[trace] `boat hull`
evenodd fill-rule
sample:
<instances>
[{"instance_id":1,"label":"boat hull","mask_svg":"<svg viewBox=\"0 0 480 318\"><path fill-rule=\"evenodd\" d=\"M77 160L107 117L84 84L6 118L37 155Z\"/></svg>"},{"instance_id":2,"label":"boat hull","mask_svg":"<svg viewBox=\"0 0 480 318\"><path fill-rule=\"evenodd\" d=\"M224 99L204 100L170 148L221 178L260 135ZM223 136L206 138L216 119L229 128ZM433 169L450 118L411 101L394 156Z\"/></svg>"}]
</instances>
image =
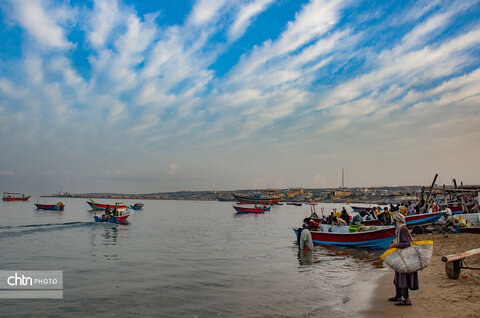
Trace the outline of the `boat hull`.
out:
<instances>
[{"instance_id":1,"label":"boat hull","mask_svg":"<svg viewBox=\"0 0 480 318\"><path fill-rule=\"evenodd\" d=\"M234 206L234 210L235 209L237 214L253 213L262 214L266 212L270 211L270 207L265 208L267 209L261 208L254 208L242 207Z\"/></svg>"},{"instance_id":2,"label":"boat hull","mask_svg":"<svg viewBox=\"0 0 480 318\"><path fill-rule=\"evenodd\" d=\"M59 206L56 204L39 204L35 203L36 209L48 210L63 211L65 206L64 205L60 206Z\"/></svg>"},{"instance_id":3,"label":"boat hull","mask_svg":"<svg viewBox=\"0 0 480 318\"><path fill-rule=\"evenodd\" d=\"M143 205L139 205L135 206L136 205L130 205L130 208L133 210L143 210Z\"/></svg>"},{"instance_id":4,"label":"boat hull","mask_svg":"<svg viewBox=\"0 0 480 318\"><path fill-rule=\"evenodd\" d=\"M94 217L95 222L102 223L112 223L117 224L126 223L129 216L129 214L126 215L113 217L111 217L108 221L108 222L102 219L101 217L95 216Z\"/></svg>"},{"instance_id":5,"label":"boat hull","mask_svg":"<svg viewBox=\"0 0 480 318\"><path fill-rule=\"evenodd\" d=\"M101 204L88 201L87 200L87 204L91 207L92 210L102 211L106 209L107 205L108 204ZM117 210L120 211L126 211L127 207L126 205L117 205ZM112 210L115 208L115 205L109 204L108 205L111 211Z\"/></svg>"},{"instance_id":6,"label":"boat hull","mask_svg":"<svg viewBox=\"0 0 480 318\"><path fill-rule=\"evenodd\" d=\"M433 213L429 213L419 214L410 215L405 218L407 226L424 225L428 224L432 224L438 221L445 213L446 212L437 212Z\"/></svg>"},{"instance_id":7,"label":"boat hull","mask_svg":"<svg viewBox=\"0 0 480 318\"><path fill-rule=\"evenodd\" d=\"M12 197L3 197L3 201L28 201L31 196L27 196L29 197L16 197L18 198Z\"/></svg>"},{"instance_id":8,"label":"boat hull","mask_svg":"<svg viewBox=\"0 0 480 318\"><path fill-rule=\"evenodd\" d=\"M371 208L364 207L352 206L351 206L351 208L352 208L354 212L367 212L369 208L370 210Z\"/></svg>"},{"instance_id":9,"label":"boat hull","mask_svg":"<svg viewBox=\"0 0 480 318\"><path fill-rule=\"evenodd\" d=\"M333 245L345 247L365 248L382 249L386 249L392 243L395 236L395 227L386 227L381 229L363 232L345 233L324 232L316 231L311 231L312 239L314 245ZM294 230L298 238L298 230L294 229Z\"/></svg>"},{"instance_id":10,"label":"boat hull","mask_svg":"<svg viewBox=\"0 0 480 318\"><path fill-rule=\"evenodd\" d=\"M263 197L261 196L257 197L244 195L236 194L232 194L233 196L238 202L250 204L278 204L281 198L280 196L275 196Z\"/></svg>"}]
</instances>

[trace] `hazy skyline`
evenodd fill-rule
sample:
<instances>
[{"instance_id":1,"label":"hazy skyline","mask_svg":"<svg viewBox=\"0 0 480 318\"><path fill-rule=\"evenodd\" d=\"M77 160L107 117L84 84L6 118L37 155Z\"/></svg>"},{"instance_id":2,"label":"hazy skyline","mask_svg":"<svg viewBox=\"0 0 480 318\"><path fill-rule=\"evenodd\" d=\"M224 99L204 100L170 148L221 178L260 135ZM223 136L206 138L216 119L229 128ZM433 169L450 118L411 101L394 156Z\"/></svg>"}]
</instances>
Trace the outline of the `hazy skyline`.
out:
<instances>
[{"instance_id":1,"label":"hazy skyline","mask_svg":"<svg viewBox=\"0 0 480 318\"><path fill-rule=\"evenodd\" d=\"M341 168L345 169L345 186L428 185L437 172L441 183L451 184L452 176L468 184L480 183L480 170L478 165L480 129L480 1L343 1L253 0L143 1L123 0L79 1L11 0L0 2L0 148L0 191L48 194L60 189L72 192L111 192L144 193L184 190L228 190L249 188L336 187L341 185Z\"/></svg>"}]
</instances>

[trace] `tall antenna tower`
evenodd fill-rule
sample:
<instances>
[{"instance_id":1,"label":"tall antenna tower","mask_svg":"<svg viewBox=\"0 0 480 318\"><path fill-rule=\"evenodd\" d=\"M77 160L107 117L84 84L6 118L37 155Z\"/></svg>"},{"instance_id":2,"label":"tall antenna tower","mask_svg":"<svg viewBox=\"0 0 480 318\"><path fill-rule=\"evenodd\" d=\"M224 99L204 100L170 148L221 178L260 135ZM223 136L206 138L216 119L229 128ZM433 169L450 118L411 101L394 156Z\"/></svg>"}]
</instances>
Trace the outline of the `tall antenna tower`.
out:
<instances>
[{"instance_id":1,"label":"tall antenna tower","mask_svg":"<svg viewBox=\"0 0 480 318\"><path fill-rule=\"evenodd\" d=\"M344 188L344 168L342 168L342 188Z\"/></svg>"}]
</instances>

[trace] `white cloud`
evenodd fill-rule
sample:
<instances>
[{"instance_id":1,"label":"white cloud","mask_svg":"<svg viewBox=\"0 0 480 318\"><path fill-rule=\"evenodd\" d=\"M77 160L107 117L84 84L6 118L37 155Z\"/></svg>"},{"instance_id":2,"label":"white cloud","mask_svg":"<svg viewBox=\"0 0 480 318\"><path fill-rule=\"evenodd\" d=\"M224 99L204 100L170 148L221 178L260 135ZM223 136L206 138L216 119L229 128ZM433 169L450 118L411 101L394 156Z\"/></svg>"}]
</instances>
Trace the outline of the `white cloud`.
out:
<instances>
[{"instance_id":1,"label":"white cloud","mask_svg":"<svg viewBox=\"0 0 480 318\"><path fill-rule=\"evenodd\" d=\"M10 1L13 7L15 18L25 30L26 30L36 39L39 46L45 46L49 48L68 49L73 45L66 38L66 33L60 24L73 19L75 9L61 6L54 8L47 7L45 1L37 0L13 0L15 1Z\"/></svg>"},{"instance_id":2,"label":"white cloud","mask_svg":"<svg viewBox=\"0 0 480 318\"><path fill-rule=\"evenodd\" d=\"M225 0L198 0L195 4L191 14L188 19L189 23L194 24L192 25L198 26L209 23L216 20L220 15L218 14L219 10L228 2Z\"/></svg>"},{"instance_id":3,"label":"white cloud","mask_svg":"<svg viewBox=\"0 0 480 318\"><path fill-rule=\"evenodd\" d=\"M234 41L242 36L254 18L265 10L274 0L255 0L243 6L239 9L237 14L235 20L229 29L228 33L230 41Z\"/></svg>"},{"instance_id":4,"label":"white cloud","mask_svg":"<svg viewBox=\"0 0 480 318\"><path fill-rule=\"evenodd\" d=\"M103 48L109 37L114 28L122 21L122 15L119 9L117 0L95 0L93 12L90 18L90 22L88 27L89 31L88 36L89 41L94 48L98 49Z\"/></svg>"}]
</instances>

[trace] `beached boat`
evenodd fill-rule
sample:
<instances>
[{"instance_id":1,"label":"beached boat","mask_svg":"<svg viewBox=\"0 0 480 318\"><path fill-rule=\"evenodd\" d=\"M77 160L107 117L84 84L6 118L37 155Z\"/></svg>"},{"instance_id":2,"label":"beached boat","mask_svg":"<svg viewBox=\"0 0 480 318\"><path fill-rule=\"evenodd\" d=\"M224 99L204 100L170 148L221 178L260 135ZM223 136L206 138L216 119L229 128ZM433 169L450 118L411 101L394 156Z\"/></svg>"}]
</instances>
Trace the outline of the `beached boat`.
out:
<instances>
[{"instance_id":1,"label":"beached boat","mask_svg":"<svg viewBox=\"0 0 480 318\"><path fill-rule=\"evenodd\" d=\"M106 223L113 223L118 224L125 223L127 222L127 218L131 215L130 214L126 214L126 215L115 216L108 219L110 220L106 221L101 215L100 217L96 215L94 217L95 222Z\"/></svg>"},{"instance_id":2,"label":"beached boat","mask_svg":"<svg viewBox=\"0 0 480 318\"><path fill-rule=\"evenodd\" d=\"M266 191L262 193L259 192L247 195L234 193L232 194L235 199L239 202L253 204L276 204L280 201L281 197L281 195L275 192L271 191Z\"/></svg>"},{"instance_id":3,"label":"beached boat","mask_svg":"<svg viewBox=\"0 0 480 318\"><path fill-rule=\"evenodd\" d=\"M270 211L270 207L253 207L237 206L233 206L237 213L237 214L252 213L262 213Z\"/></svg>"},{"instance_id":4,"label":"beached boat","mask_svg":"<svg viewBox=\"0 0 480 318\"><path fill-rule=\"evenodd\" d=\"M454 226L456 233L475 233L480 234L480 213L467 213L463 214L457 214L454 216L458 221L462 218L466 221L468 221L464 223L460 222Z\"/></svg>"},{"instance_id":5,"label":"beached boat","mask_svg":"<svg viewBox=\"0 0 480 318\"><path fill-rule=\"evenodd\" d=\"M55 204L45 204L35 203L36 209L48 210L63 211L65 206L62 202L59 202Z\"/></svg>"},{"instance_id":6,"label":"beached boat","mask_svg":"<svg viewBox=\"0 0 480 318\"><path fill-rule=\"evenodd\" d=\"M26 201L32 196L26 196L25 194L19 193L12 193L4 192L3 195L3 201Z\"/></svg>"},{"instance_id":7,"label":"beached boat","mask_svg":"<svg viewBox=\"0 0 480 318\"><path fill-rule=\"evenodd\" d=\"M436 212L434 213L430 213L416 214L408 216L406 216L406 225L409 226L432 224L438 221L445 213L446 212ZM381 225L381 221L379 220L369 220L365 221L362 221L362 224L370 226L375 225Z\"/></svg>"},{"instance_id":8,"label":"beached boat","mask_svg":"<svg viewBox=\"0 0 480 318\"><path fill-rule=\"evenodd\" d=\"M109 205L109 209L113 210L115 207L116 205L117 210L120 211L126 211L127 207L128 206L122 203L108 204L103 204L97 203L92 200L89 201L87 201L87 204L92 208L90 209L98 211L105 210Z\"/></svg>"},{"instance_id":9,"label":"beached boat","mask_svg":"<svg viewBox=\"0 0 480 318\"><path fill-rule=\"evenodd\" d=\"M386 249L392 242L396 234L396 230L395 227L389 226L381 226L375 227L372 230L359 232L349 232L349 226L333 226L331 232L329 232L330 225L322 224L320 225L320 231L311 231L312 239L314 245L334 245L346 247L363 247L379 249ZM294 229L298 239L298 233L299 229Z\"/></svg>"},{"instance_id":10,"label":"beached boat","mask_svg":"<svg viewBox=\"0 0 480 318\"><path fill-rule=\"evenodd\" d=\"M144 205L145 204L139 203L135 203L134 205L130 205L130 208L133 210L142 210Z\"/></svg>"},{"instance_id":11,"label":"beached boat","mask_svg":"<svg viewBox=\"0 0 480 318\"><path fill-rule=\"evenodd\" d=\"M461 202L451 202L447 204L448 208L452 211L452 215L453 214L470 213L474 206L473 204L466 204L465 207L467 211L463 211L463 208Z\"/></svg>"}]
</instances>

